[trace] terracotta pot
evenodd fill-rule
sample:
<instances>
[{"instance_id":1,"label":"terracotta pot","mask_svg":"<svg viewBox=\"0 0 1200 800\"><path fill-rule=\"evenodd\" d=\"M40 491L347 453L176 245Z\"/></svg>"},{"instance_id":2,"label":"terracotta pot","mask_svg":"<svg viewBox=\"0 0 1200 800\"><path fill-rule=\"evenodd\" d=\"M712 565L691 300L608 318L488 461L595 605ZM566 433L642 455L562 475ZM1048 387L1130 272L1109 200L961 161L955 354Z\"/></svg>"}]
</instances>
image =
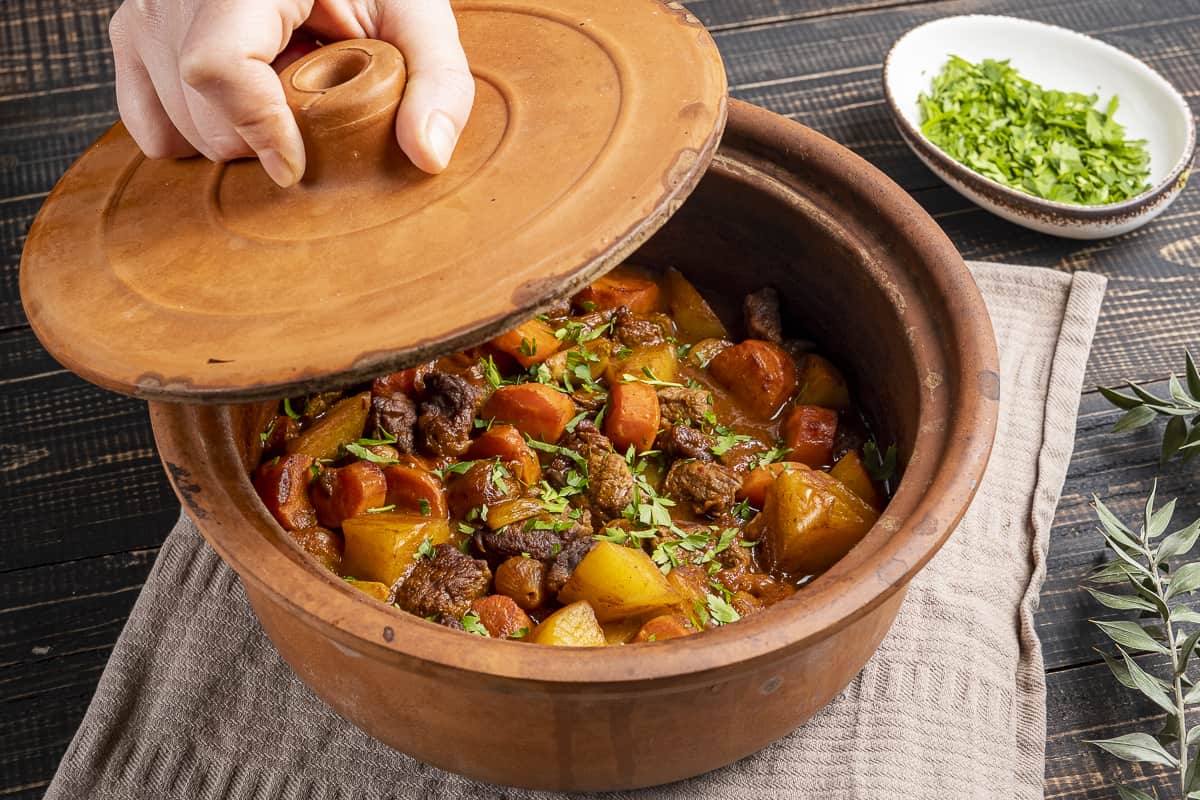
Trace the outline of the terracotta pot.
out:
<instances>
[{"instance_id":1,"label":"terracotta pot","mask_svg":"<svg viewBox=\"0 0 1200 800\"><path fill-rule=\"evenodd\" d=\"M678 265L710 296L731 298L768 283L781 289L791 329L813 337L846 371L881 441L897 441L904 473L890 505L870 533L846 558L784 603L735 624L686 639L636 646L572 650L469 637L376 603L310 562L274 523L245 477L265 407L152 405L153 424L166 469L206 539L238 573L268 636L299 677L334 709L373 736L423 761L491 783L560 790L608 790L647 786L692 776L730 763L789 733L832 699L859 672L893 622L909 581L949 536L974 493L991 449L998 401L997 355L986 308L959 255L932 219L896 185L854 154L809 129L749 105L734 102L720 153L690 199L633 259L639 262Z\"/></svg>"}]
</instances>

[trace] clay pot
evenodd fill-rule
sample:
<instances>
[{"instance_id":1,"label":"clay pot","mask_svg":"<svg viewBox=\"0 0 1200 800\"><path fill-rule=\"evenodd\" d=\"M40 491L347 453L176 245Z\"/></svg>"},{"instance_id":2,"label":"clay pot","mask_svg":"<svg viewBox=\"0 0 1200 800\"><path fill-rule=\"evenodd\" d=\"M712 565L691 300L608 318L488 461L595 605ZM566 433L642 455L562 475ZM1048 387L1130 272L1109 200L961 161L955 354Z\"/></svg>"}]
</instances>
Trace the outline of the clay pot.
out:
<instances>
[{"instance_id":1,"label":"clay pot","mask_svg":"<svg viewBox=\"0 0 1200 800\"><path fill-rule=\"evenodd\" d=\"M633 256L635 262L678 266L709 296L733 298L768 283L782 291L789 327L814 338L846 371L881 441L897 441L904 473L894 498L872 531L847 557L784 603L732 625L684 639L635 646L571 650L465 636L372 601L308 559L273 522L246 477L265 407L151 404L155 434L170 477L206 539L239 574L263 628L302 681L339 713L380 740L423 761L492 783L559 790L615 790L659 784L706 772L752 753L797 727L828 702L858 673L892 624L910 579L933 556L960 519L985 468L996 424L999 362L983 302L958 253L931 218L895 184L855 155L811 130L753 106L732 102L724 143L696 191L664 227Z\"/></svg>"}]
</instances>

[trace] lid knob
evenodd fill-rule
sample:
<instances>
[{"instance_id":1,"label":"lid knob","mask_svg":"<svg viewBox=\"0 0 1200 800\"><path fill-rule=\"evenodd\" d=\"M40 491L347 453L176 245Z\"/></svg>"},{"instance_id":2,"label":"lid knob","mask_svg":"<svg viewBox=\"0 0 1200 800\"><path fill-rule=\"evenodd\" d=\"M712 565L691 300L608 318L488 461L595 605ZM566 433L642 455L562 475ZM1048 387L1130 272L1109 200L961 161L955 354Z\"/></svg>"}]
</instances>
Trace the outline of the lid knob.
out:
<instances>
[{"instance_id":1,"label":"lid knob","mask_svg":"<svg viewBox=\"0 0 1200 800\"><path fill-rule=\"evenodd\" d=\"M370 176L376 178L408 162L395 138L395 115L405 88L406 72L403 56L393 45L378 40L358 39L333 43L308 54L285 69L280 75L287 101L294 113L305 143L307 164L301 184L355 182Z\"/></svg>"}]
</instances>

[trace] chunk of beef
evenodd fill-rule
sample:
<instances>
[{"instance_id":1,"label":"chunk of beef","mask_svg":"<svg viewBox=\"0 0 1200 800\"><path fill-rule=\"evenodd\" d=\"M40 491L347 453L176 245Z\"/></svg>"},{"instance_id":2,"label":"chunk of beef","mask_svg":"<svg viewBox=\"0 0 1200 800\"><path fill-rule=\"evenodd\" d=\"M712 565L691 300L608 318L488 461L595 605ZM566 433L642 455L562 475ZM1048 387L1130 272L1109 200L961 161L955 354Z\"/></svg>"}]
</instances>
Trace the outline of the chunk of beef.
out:
<instances>
[{"instance_id":1,"label":"chunk of beef","mask_svg":"<svg viewBox=\"0 0 1200 800\"><path fill-rule=\"evenodd\" d=\"M657 392L662 420L670 422L680 422L686 420L690 420L697 423L704 419L706 414L712 410L712 396L708 390L683 387L662 387Z\"/></svg>"},{"instance_id":2,"label":"chunk of beef","mask_svg":"<svg viewBox=\"0 0 1200 800\"><path fill-rule=\"evenodd\" d=\"M515 495L517 488L514 481L506 477L507 469L500 467L498 460L489 459L475 462L464 474L450 473L447 482L446 502L451 516L457 519L462 519L468 516L472 510L485 505L492 506Z\"/></svg>"},{"instance_id":3,"label":"chunk of beef","mask_svg":"<svg viewBox=\"0 0 1200 800\"><path fill-rule=\"evenodd\" d=\"M438 544L433 559L421 557L396 591L396 603L406 611L424 617L446 615L459 619L469 609L471 601L486 595L492 576L486 562L463 553L451 544Z\"/></svg>"},{"instance_id":4,"label":"chunk of beef","mask_svg":"<svg viewBox=\"0 0 1200 800\"><path fill-rule=\"evenodd\" d=\"M563 587L575 569L596 543L596 540L589 536L571 540L565 545L561 551L557 554L547 570L545 581L547 590L556 595Z\"/></svg>"},{"instance_id":5,"label":"chunk of beef","mask_svg":"<svg viewBox=\"0 0 1200 800\"><path fill-rule=\"evenodd\" d=\"M643 315L635 313L622 306L615 313L614 335L625 347L647 347L663 343L671 334L672 322L663 315Z\"/></svg>"},{"instance_id":6,"label":"chunk of beef","mask_svg":"<svg viewBox=\"0 0 1200 800\"><path fill-rule=\"evenodd\" d=\"M585 460L588 479L588 499L600 522L619 516L632 497L634 479L623 456L616 453L610 440L589 419L579 421L574 432L565 435L560 442L560 446L575 451ZM571 471L582 472L579 462L569 456L559 453L551 461L544 471L544 476L555 488L561 488L567 484L567 477Z\"/></svg>"},{"instance_id":7,"label":"chunk of beef","mask_svg":"<svg viewBox=\"0 0 1200 800\"><path fill-rule=\"evenodd\" d=\"M560 446L576 453L585 460L589 448L594 447L600 450L612 450L611 441L600 431L591 419L583 419L577 425L574 431L566 433L559 442ZM562 453L556 453L544 471L544 477L556 488L561 488L567 484L567 477L571 470L583 472L578 460Z\"/></svg>"},{"instance_id":8,"label":"chunk of beef","mask_svg":"<svg viewBox=\"0 0 1200 800\"><path fill-rule=\"evenodd\" d=\"M424 446L435 455L460 457L468 448L473 427L475 414L484 398L484 391L461 376L433 370L424 378L425 398L420 405L420 412L417 423L422 435Z\"/></svg>"},{"instance_id":9,"label":"chunk of beef","mask_svg":"<svg viewBox=\"0 0 1200 800\"><path fill-rule=\"evenodd\" d=\"M714 457L711 449L716 442L713 438L689 426L681 424L674 424L665 429L658 437L658 445L670 459L693 459L701 461L712 461Z\"/></svg>"},{"instance_id":10,"label":"chunk of beef","mask_svg":"<svg viewBox=\"0 0 1200 800\"><path fill-rule=\"evenodd\" d=\"M415 427L418 417L416 405L408 395L401 391L396 390L388 393L380 393L372 392L370 410L367 418L366 429L369 435L395 437L394 447L401 453L412 453L414 447Z\"/></svg>"},{"instance_id":11,"label":"chunk of beef","mask_svg":"<svg viewBox=\"0 0 1200 800\"><path fill-rule=\"evenodd\" d=\"M570 518L569 512L555 516L544 514L507 525L495 531L483 530L476 535L477 546L488 556L503 560L507 558L528 554L530 558L545 561L555 558L571 541L581 538L591 538L593 531L590 513L585 511L577 518Z\"/></svg>"},{"instance_id":12,"label":"chunk of beef","mask_svg":"<svg viewBox=\"0 0 1200 800\"><path fill-rule=\"evenodd\" d=\"M310 456L296 454L274 458L259 465L254 474L253 485L264 504L283 528L287 530L300 530L317 524L317 514L309 498L308 488L313 476L311 468L313 460Z\"/></svg>"},{"instance_id":13,"label":"chunk of beef","mask_svg":"<svg viewBox=\"0 0 1200 800\"><path fill-rule=\"evenodd\" d=\"M771 448L757 439L751 439L750 441L738 442L723 453L717 459L722 465L739 472L747 472L755 466L759 456Z\"/></svg>"},{"instance_id":14,"label":"chunk of beef","mask_svg":"<svg viewBox=\"0 0 1200 800\"><path fill-rule=\"evenodd\" d=\"M783 341L778 292L773 287L764 287L745 296L743 304L744 323L748 338L762 340L777 344Z\"/></svg>"},{"instance_id":15,"label":"chunk of beef","mask_svg":"<svg viewBox=\"0 0 1200 800\"><path fill-rule=\"evenodd\" d=\"M588 498L592 506L603 520L618 517L632 499L634 486L634 478L624 457L615 453L611 449L606 452L591 446L587 455L588 475Z\"/></svg>"},{"instance_id":16,"label":"chunk of beef","mask_svg":"<svg viewBox=\"0 0 1200 800\"><path fill-rule=\"evenodd\" d=\"M718 464L695 461L673 463L664 483L664 492L674 500L698 514L716 515L727 511L734 504L735 492L741 487L741 478L732 470Z\"/></svg>"}]
</instances>

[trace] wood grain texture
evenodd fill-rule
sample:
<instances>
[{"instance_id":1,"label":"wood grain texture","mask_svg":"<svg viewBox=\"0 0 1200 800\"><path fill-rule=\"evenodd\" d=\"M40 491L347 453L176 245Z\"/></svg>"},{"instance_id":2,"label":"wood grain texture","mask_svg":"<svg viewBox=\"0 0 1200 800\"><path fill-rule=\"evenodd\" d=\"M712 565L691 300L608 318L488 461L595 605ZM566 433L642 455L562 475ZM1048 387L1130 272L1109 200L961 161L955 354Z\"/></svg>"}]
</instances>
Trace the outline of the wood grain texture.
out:
<instances>
[{"instance_id":1,"label":"wood grain texture","mask_svg":"<svg viewBox=\"0 0 1200 800\"><path fill-rule=\"evenodd\" d=\"M73 159L116 118L106 28L115 0L9 0L0 6L0 502L6 522L0 530L0 797L39 798L80 719L118 633L178 507L157 466L143 405L96 390L60 369L25 329L17 292L17 268L25 231L46 194ZM884 53L896 37L915 24L952 13L1008 13L1077 28L1124 48L1164 73L1200 111L1200 0L1121 2L1114 0L958 0L925 3L901 0L695 0L687 5L715 30L735 95L785 114L851 146L912 192L968 257L1096 271L1109 277L1109 291L1088 370L1088 384L1159 380L1181 367L1183 346L1200 338L1194 315L1200 254L1200 195L1193 187L1161 218L1141 231L1100 243L1068 242L1034 234L990 216L941 185L902 145L883 104L879 72ZM1180 523L1200 514L1195 465L1156 466L1157 429L1119 437L1106 432L1117 416L1096 393L1084 393L1075 455L1056 519L1038 623L1048 671L1047 797L1112 799L1115 776L1145 788L1166 786L1161 773L1116 761L1079 740L1125 734L1136 719L1148 730L1162 724L1154 709L1114 683L1092 650L1102 639L1087 619L1107 614L1077 587L1083 574L1103 556L1089 503L1094 492L1127 518L1134 518L1155 475L1163 496L1180 495Z\"/></svg>"}]
</instances>

